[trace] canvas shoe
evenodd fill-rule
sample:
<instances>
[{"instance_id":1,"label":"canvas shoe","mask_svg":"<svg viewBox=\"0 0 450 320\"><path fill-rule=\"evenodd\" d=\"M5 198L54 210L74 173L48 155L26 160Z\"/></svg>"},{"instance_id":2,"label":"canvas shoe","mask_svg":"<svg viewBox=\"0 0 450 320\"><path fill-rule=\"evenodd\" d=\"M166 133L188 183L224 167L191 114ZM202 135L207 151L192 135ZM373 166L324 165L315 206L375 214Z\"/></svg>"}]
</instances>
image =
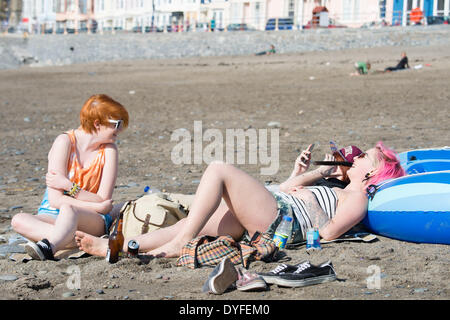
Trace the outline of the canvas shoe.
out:
<instances>
[{"instance_id":1,"label":"canvas shoe","mask_svg":"<svg viewBox=\"0 0 450 320\"><path fill-rule=\"evenodd\" d=\"M301 263L296 265L282 264L279 265L268 273L258 273L263 279L267 284L276 284L276 280L279 276L281 274L287 273L291 273L295 271Z\"/></svg>"},{"instance_id":2,"label":"canvas shoe","mask_svg":"<svg viewBox=\"0 0 450 320\"><path fill-rule=\"evenodd\" d=\"M306 261L298 266L297 270L291 273L284 273L279 275L276 279L276 284L280 286L291 287L299 287L306 286L328 282L336 280L336 274L331 261L328 261L319 265L320 266L315 266Z\"/></svg>"},{"instance_id":3,"label":"canvas shoe","mask_svg":"<svg viewBox=\"0 0 450 320\"><path fill-rule=\"evenodd\" d=\"M242 268L238 268L238 275L239 279L236 282L236 288L241 291L261 290L265 290L267 289L267 285L263 278L259 275L257 273L248 271Z\"/></svg>"},{"instance_id":4,"label":"canvas shoe","mask_svg":"<svg viewBox=\"0 0 450 320\"><path fill-rule=\"evenodd\" d=\"M31 241L30 241L25 245L25 249L26 251L33 259L38 260L44 261L45 260L56 260L54 257L49 241L46 239L42 239L42 240L35 243Z\"/></svg>"},{"instance_id":5,"label":"canvas shoe","mask_svg":"<svg viewBox=\"0 0 450 320\"><path fill-rule=\"evenodd\" d=\"M202 289L203 292L209 292L215 294L221 294L225 292L230 286L238 280L238 274L234 265L229 258L224 258L214 269L209 276Z\"/></svg>"}]
</instances>

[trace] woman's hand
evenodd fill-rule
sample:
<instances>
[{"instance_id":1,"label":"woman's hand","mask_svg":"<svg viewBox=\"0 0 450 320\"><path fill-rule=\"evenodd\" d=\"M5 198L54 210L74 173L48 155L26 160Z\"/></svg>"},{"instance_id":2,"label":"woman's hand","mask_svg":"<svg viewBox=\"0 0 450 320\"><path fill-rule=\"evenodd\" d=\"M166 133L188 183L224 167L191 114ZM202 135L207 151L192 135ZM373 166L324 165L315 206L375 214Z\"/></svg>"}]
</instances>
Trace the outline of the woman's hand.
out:
<instances>
[{"instance_id":1,"label":"woman's hand","mask_svg":"<svg viewBox=\"0 0 450 320\"><path fill-rule=\"evenodd\" d=\"M111 199L109 199L104 201L96 203L93 203L96 212L104 214L108 214L113 208L113 200Z\"/></svg>"},{"instance_id":2,"label":"woman's hand","mask_svg":"<svg viewBox=\"0 0 450 320\"><path fill-rule=\"evenodd\" d=\"M321 165L317 170L322 176L323 177L329 177L333 175L336 171L337 170L337 166ZM324 160L325 161L335 161L335 157L334 156L330 154L326 154Z\"/></svg>"},{"instance_id":3,"label":"woman's hand","mask_svg":"<svg viewBox=\"0 0 450 320\"><path fill-rule=\"evenodd\" d=\"M49 171L46 175L46 185L51 188L64 191L68 191L72 188L72 183L67 177L60 173L55 171Z\"/></svg>"},{"instance_id":4,"label":"woman's hand","mask_svg":"<svg viewBox=\"0 0 450 320\"><path fill-rule=\"evenodd\" d=\"M310 148L311 150L312 146L311 144L307 149L302 151L295 161L294 168L293 172L292 172L291 176L294 176L302 174L307 171L310 165L311 157L311 153Z\"/></svg>"}]
</instances>

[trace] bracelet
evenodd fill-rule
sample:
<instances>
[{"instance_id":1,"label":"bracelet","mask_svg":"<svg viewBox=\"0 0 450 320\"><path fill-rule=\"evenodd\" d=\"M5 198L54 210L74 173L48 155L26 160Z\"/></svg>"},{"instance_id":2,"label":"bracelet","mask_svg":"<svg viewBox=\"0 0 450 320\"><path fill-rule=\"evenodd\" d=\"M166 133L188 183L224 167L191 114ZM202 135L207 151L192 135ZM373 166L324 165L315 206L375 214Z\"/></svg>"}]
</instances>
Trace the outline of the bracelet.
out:
<instances>
[{"instance_id":1,"label":"bracelet","mask_svg":"<svg viewBox=\"0 0 450 320\"><path fill-rule=\"evenodd\" d=\"M77 194L78 194L81 189L79 185L75 183L74 182L70 191L68 193L69 196L75 198Z\"/></svg>"}]
</instances>

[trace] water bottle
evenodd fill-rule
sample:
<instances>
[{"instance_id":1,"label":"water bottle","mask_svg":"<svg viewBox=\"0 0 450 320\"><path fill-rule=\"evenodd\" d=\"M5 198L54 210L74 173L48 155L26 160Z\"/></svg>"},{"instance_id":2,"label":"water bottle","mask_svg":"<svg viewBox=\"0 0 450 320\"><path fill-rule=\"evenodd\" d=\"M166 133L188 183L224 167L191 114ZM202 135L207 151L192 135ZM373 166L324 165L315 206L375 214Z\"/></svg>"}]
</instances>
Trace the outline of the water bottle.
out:
<instances>
[{"instance_id":1,"label":"water bottle","mask_svg":"<svg viewBox=\"0 0 450 320\"><path fill-rule=\"evenodd\" d=\"M286 216L284 216L281 222L277 228L274 235L273 240L275 242L276 246L280 248L281 249L285 248L287 242L291 234L292 230L292 217Z\"/></svg>"},{"instance_id":2,"label":"water bottle","mask_svg":"<svg viewBox=\"0 0 450 320\"><path fill-rule=\"evenodd\" d=\"M151 189L150 186L145 186L144 188L144 192L141 196L141 197L146 195L158 193L162 192L158 189Z\"/></svg>"},{"instance_id":3,"label":"water bottle","mask_svg":"<svg viewBox=\"0 0 450 320\"><path fill-rule=\"evenodd\" d=\"M321 250L320 239L320 237L319 232L317 228L310 228L307 230L306 239L307 237L306 248L307 251L312 250Z\"/></svg>"}]
</instances>

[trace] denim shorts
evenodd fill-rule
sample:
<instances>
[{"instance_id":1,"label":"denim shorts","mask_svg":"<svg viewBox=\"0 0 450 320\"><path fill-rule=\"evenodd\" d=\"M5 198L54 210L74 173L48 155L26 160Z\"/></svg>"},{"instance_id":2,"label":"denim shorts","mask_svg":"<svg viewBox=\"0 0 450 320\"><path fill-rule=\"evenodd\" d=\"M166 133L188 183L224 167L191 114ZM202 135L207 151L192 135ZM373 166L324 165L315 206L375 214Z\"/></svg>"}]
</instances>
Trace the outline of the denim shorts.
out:
<instances>
[{"instance_id":1,"label":"denim shorts","mask_svg":"<svg viewBox=\"0 0 450 320\"><path fill-rule=\"evenodd\" d=\"M54 208L50 206L48 198L48 190L46 190L44 196L44 197L39 208L38 207L38 211L37 215L46 215L50 216L55 219L56 219L59 214L59 209ZM105 229L105 234L109 234L109 230L113 221L113 220L110 214L100 214L100 215L104 221Z\"/></svg>"},{"instance_id":2,"label":"denim shorts","mask_svg":"<svg viewBox=\"0 0 450 320\"><path fill-rule=\"evenodd\" d=\"M269 226L265 232L266 233L273 237L277 228L281 222L284 216L290 216L293 222L292 227L292 232L290 238L287 243L290 244L295 244L304 241L302 230L297 218L293 212L291 205L283 200L283 199L274 192L271 192L275 199L277 203L278 211L277 216L273 222ZM243 239L250 242L250 237L247 230L246 230L244 234Z\"/></svg>"}]
</instances>

